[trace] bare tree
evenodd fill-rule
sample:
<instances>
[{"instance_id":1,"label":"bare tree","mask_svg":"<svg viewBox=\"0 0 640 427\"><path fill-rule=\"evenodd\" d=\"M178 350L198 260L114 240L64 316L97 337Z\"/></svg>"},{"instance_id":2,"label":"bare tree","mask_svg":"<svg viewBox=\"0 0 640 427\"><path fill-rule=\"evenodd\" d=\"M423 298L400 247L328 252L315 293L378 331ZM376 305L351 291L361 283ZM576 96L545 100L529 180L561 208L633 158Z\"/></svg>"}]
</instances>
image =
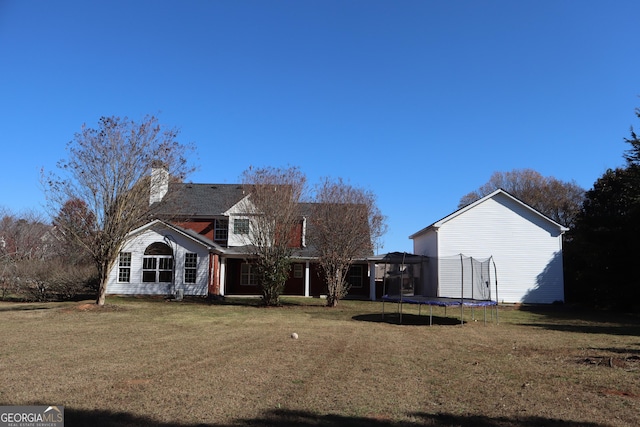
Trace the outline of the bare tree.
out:
<instances>
[{"instance_id":1,"label":"bare tree","mask_svg":"<svg viewBox=\"0 0 640 427\"><path fill-rule=\"evenodd\" d=\"M340 179L333 181L326 178L316 187L315 198L310 219L309 241L317 252L320 266L328 288L327 305L333 307L337 305L339 300L347 295L349 286L345 278L355 258L372 255L376 244L386 230L385 218L377 207L375 195L371 192L351 186Z\"/></svg>"},{"instance_id":2,"label":"bare tree","mask_svg":"<svg viewBox=\"0 0 640 427\"><path fill-rule=\"evenodd\" d=\"M581 208L585 195L585 190L574 182L564 182L553 177L545 177L535 170L529 169L516 169L509 172L494 172L488 181L478 189L467 194L461 198L458 207L463 207L489 194L498 189L502 189L514 196L553 220L568 227L573 227L576 216Z\"/></svg>"},{"instance_id":3,"label":"bare tree","mask_svg":"<svg viewBox=\"0 0 640 427\"><path fill-rule=\"evenodd\" d=\"M45 222L42 214L33 211L17 214L5 210L1 213L0 226L0 297L4 298L10 293L18 296L31 294L41 301L51 287L51 282L41 279L46 277L37 273L51 268L51 260L56 257L56 249L55 240L51 232L52 227Z\"/></svg>"},{"instance_id":4,"label":"bare tree","mask_svg":"<svg viewBox=\"0 0 640 427\"><path fill-rule=\"evenodd\" d=\"M60 243L58 252L60 256L66 258L67 263L75 265L85 263L89 253L85 248L93 244L92 240L95 236L96 224L94 215L88 208L86 203L82 200L77 198L73 198L65 202L58 214L53 220L53 224L55 228L55 234Z\"/></svg>"},{"instance_id":5,"label":"bare tree","mask_svg":"<svg viewBox=\"0 0 640 427\"><path fill-rule=\"evenodd\" d=\"M149 188L155 183L149 179L152 165L161 163L171 176L183 178L191 171L187 163L186 155L193 148L177 141L178 130L161 126L155 116L146 116L139 122L113 116L99 118L98 128L91 128L84 124L81 130L67 146L68 158L58 163L62 176L51 174L43 177L48 203L53 216L57 214L56 225L67 237L72 238L89 252L96 266L100 282L96 303L104 306L108 275L129 232L149 220ZM88 221L76 222L77 215L59 215L68 201L77 199L83 202Z\"/></svg>"},{"instance_id":6,"label":"bare tree","mask_svg":"<svg viewBox=\"0 0 640 427\"><path fill-rule=\"evenodd\" d=\"M51 252L51 243L46 239L51 228L45 221L42 214L34 211L29 211L19 214L13 214L8 211L4 211L0 220L0 252L10 256L15 260L25 260L29 261L42 258Z\"/></svg>"},{"instance_id":7,"label":"bare tree","mask_svg":"<svg viewBox=\"0 0 640 427\"><path fill-rule=\"evenodd\" d=\"M291 257L293 250L296 245L295 238L301 220L300 203L306 188L306 177L297 167L279 168L268 167L255 169L250 168L243 173L242 178L243 187L249 196L243 210L251 219L250 231L246 235L248 253L256 258L253 266L262 291L263 302L270 306L277 305L290 271Z\"/></svg>"}]
</instances>

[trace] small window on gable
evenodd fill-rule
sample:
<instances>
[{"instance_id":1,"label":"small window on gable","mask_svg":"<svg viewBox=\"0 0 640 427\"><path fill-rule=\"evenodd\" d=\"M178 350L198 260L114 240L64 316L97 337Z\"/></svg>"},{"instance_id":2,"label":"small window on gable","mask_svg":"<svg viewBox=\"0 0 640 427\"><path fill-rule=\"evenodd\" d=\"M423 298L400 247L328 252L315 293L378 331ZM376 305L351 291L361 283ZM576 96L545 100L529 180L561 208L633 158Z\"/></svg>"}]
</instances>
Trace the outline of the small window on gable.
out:
<instances>
[{"instance_id":1,"label":"small window on gable","mask_svg":"<svg viewBox=\"0 0 640 427\"><path fill-rule=\"evenodd\" d=\"M249 233L249 219L245 218L238 218L234 219L234 234L240 234L245 235Z\"/></svg>"}]
</instances>

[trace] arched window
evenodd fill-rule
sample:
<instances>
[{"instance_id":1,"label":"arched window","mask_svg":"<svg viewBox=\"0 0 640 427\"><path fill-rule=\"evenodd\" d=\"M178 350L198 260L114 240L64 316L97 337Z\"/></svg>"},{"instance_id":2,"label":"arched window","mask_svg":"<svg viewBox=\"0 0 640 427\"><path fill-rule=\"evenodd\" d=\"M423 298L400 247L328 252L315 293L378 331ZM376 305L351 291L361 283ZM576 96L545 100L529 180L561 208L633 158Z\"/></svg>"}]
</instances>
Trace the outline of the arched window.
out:
<instances>
[{"instance_id":1,"label":"arched window","mask_svg":"<svg viewBox=\"0 0 640 427\"><path fill-rule=\"evenodd\" d=\"M172 255L172 249L166 244L162 242L155 242L148 246L145 250L144 255Z\"/></svg>"},{"instance_id":2,"label":"arched window","mask_svg":"<svg viewBox=\"0 0 640 427\"><path fill-rule=\"evenodd\" d=\"M148 283L171 283L173 280L173 254L172 250L167 244L160 242L154 242L145 249L143 260L143 274L142 281Z\"/></svg>"}]
</instances>

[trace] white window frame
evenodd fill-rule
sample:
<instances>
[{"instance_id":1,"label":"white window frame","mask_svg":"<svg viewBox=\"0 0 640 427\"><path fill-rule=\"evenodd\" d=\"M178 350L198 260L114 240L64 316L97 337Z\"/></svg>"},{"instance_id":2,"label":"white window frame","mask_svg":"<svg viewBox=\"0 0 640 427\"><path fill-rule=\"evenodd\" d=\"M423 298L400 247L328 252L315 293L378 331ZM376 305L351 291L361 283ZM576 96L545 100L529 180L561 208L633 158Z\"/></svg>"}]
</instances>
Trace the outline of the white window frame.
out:
<instances>
[{"instance_id":1,"label":"white window frame","mask_svg":"<svg viewBox=\"0 0 640 427\"><path fill-rule=\"evenodd\" d=\"M241 235L245 235L249 234L250 226L250 222L248 218L235 218L234 221L234 231L233 229L234 234Z\"/></svg>"},{"instance_id":2,"label":"white window frame","mask_svg":"<svg viewBox=\"0 0 640 427\"><path fill-rule=\"evenodd\" d=\"M142 281L144 283L173 283L173 257L170 255L145 255L143 258ZM145 274L154 271L154 281L145 280ZM170 277L168 281L160 281L161 275L165 274L170 271ZM153 260L153 267L151 268L147 266L147 262Z\"/></svg>"},{"instance_id":3,"label":"white window frame","mask_svg":"<svg viewBox=\"0 0 640 427\"><path fill-rule=\"evenodd\" d=\"M132 256L131 252L120 252L118 262L118 275L117 279L118 283L131 283L131 262Z\"/></svg>"},{"instance_id":4,"label":"white window frame","mask_svg":"<svg viewBox=\"0 0 640 427\"><path fill-rule=\"evenodd\" d=\"M228 242L229 232L229 219L214 219L214 241L217 242L224 242L224 243ZM220 232L220 237L219 235Z\"/></svg>"},{"instance_id":5,"label":"white window frame","mask_svg":"<svg viewBox=\"0 0 640 427\"><path fill-rule=\"evenodd\" d=\"M195 284L197 281L197 271L198 257L197 253L188 252L184 254L184 284Z\"/></svg>"}]
</instances>

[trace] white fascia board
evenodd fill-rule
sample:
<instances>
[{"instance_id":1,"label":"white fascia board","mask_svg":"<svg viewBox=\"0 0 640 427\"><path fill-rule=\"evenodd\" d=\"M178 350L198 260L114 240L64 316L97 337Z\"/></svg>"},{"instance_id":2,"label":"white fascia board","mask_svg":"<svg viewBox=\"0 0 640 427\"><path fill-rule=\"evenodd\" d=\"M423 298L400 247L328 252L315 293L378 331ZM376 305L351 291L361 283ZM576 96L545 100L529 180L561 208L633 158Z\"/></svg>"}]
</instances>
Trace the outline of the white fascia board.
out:
<instances>
[{"instance_id":1,"label":"white fascia board","mask_svg":"<svg viewBox=\"0 0 640 427\"><path fill-rule=\"evenodd\" d=\"M127 240L138 234L144 231L152 228L158 225L175 232L196 243L210 250L219 249L206 243L186 233L182 229L164 221L156 219L132 231L127 235Z\"/></svg>"}]
</instances>

